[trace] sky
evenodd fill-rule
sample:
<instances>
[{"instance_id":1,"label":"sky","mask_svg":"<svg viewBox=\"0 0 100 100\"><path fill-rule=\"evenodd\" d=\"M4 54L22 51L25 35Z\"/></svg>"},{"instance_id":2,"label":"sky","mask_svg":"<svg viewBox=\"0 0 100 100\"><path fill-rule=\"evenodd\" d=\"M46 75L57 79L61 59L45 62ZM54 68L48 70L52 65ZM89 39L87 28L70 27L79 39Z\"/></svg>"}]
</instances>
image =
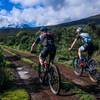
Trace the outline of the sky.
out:
<instances>
[{"instance_id":1,"label":"sky","mask_svg":"<svg viewBox=\"0 0 100 100\"><path fill-rule=\"evenodd\" d=\"M48 25L54 25L62 23L70 22L71 21L77 20L91 16L98 14L100 14L100 0L0 0L0 28L5 27L22 27L24 25L31 27L45 26Z\"/></svg>"}]
</instances>

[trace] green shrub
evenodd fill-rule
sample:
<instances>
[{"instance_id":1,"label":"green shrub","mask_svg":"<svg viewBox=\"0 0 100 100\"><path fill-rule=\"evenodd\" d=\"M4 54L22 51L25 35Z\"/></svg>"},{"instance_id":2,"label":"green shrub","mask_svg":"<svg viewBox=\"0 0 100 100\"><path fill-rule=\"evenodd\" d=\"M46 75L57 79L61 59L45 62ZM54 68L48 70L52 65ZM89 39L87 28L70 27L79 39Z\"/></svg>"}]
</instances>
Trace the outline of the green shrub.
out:
<instances>
[{"instance_id":1,"label":"green shrub","mask_svg":"<svg viewBox=\"0 0 100 100\"><path fill-rule=\"evenodd\" d=\"M10 68L8 67L8 63L7 65L3 55L2 49L0 47L0 91L2 91L8 87L9 87L10 84L9 83L11 82L12 78L12 72Z\"/></svg>"},{"instance_id":2,"label":"green shrub","mask_svg":"<svg viewBox=\"0 0 100 100\"><path fill-rule=\"evenodd\" d=\"M1 94L0 99L1 100L29 100L29 96L26 90L22 89L18 89L14 88L16 89L11 89L11 90L4 92L6 93Z\"/></svg>"},{"instance_id":3,"label":"green shrub","mask_svg":"<svg viewBox=\"0 0 100 100\"><path fill-rule=\"evenodd\" d=\"M95 97L91 95L86 94L82 96L81 95L80 100L96 100L96 98Z\"/></svg>"}]
</instances>

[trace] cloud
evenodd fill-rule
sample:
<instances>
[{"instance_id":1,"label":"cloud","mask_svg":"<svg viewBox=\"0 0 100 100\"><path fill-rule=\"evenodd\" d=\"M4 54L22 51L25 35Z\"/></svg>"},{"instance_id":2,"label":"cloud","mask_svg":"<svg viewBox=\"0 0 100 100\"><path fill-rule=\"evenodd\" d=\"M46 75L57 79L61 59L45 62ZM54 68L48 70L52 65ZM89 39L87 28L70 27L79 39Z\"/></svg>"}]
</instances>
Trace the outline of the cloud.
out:
<instances>
[{"instance_id":1,"label":"cloud","mask_svg":"<svg viewBox=\"0 0 100 100\"><path fill-rule=\"evenodd\" d=\"M5 10L1 10L0 13L0 20L1 24L0 28L1 26L3 27L12 26L10 27L21 26L23 24L35 24L35 26L48 25L53 25L58 24L64 21L65 19L64 17L63 19L63 14L61 14L61 16L58 17L58 15L60 15L60 14L59 10L58 12L56 12L50 7L47 9L45 9L41 7L37 9L32 8L28 8L21 10L17 8L14 7L10 12L8 12ZM68 18L69 20L69 16L66 16L66 20ZM48 13L45 13L46 12Z\"/></svg>"},{"instance_id":2,"label":"cloud","mask_svg":"<svg viewBox=\"0 0 100 100\"><path fill-rule=\"evenodd\" d=\"M51 6L56 9L57 8L59 8L63 6L65 1L67 0L56 0L58 1L54 0L11 0L9 1L15 4L20 4L25 7L31 7L37 4L43 4L47 6Z\"/></svg>"},{"instance_id":3,"label":"cloud","mask_svg":"<svg viewBox=\"0 0 100 100\"><path fill-rule=\"evenodd\" d=\"M4 27L11 26L11 27L20 26L24 24L27 24L35 26L46 25L53 25L65 22L67 22L80 19L83 18L97 14L100 14L100 0L95 0L97 1L91 0L10 0L10 2L12 2L14 4L12 10L10 11L4 10L6 9L1 9L0 12L0 27ZM22 9L18 8L16 8L15 4L20 4L20 7L22 7Z\"/></svg>"},{"instance_id":4,"label":"cloud","mask_svg":"<svg viewBox=\"0 0 100 100\"><path fill-rule=\"evenodd\" d=\"M65 4L66 0L44 0L44 5L51 6L54 10L58 10L62 8L64 5L65 7ZM67 5L66 4L66 6L67 6Z\"/></svg>"}]
</instances>

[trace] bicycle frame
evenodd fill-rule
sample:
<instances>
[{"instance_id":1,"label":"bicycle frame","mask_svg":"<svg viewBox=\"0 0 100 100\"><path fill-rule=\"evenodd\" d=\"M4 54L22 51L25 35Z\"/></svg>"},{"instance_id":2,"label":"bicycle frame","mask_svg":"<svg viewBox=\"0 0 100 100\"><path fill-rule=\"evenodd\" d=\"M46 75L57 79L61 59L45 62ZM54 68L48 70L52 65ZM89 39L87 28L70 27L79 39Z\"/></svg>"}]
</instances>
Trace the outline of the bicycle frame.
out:
<instances>
[{"instance_id":1,"label":"bicycle frame","mask_svg":"<svg viewBox=\"0 0 100 100\"><path fill-rule=\"evenodd\" d=\"M59 69L58 70L57 66L54 65L52 59L50 59L50 56L47 63L47 60L46 60L43 62L44 66L39 66L42 67L46 67L46 70L42 72L39 72L39 75L41 83L45 85L46 83L46 85L49 84L50 89L55 95L59 94L60 88L60 81L61 81ZM41 78L41 73L43 76ZM58 80L54 82L53 83L54 80ZM57 87L54 86L57 85ZM57 82L56 84L54 83ZM42 74L42 73L43 73L44 74ZM54 73L54 74L53 75L53 73ZM56 74L56 75L55 76L55 74ZM54 79L54 77L55 77L55 78Z\"/></svg>"},{"instance_id":2,"label":"bicycle frame","mask_svg":"<svg viewBox=\"0 0 100 100\"><path fill-rule=\"evenodd\" d=\"M45 67L49 69L50 65L51 62L53 65L53 62L51 58L49 56L49 58L48 62L46 58L43 62L43 63Z\"/></svg>"}]
</instances>

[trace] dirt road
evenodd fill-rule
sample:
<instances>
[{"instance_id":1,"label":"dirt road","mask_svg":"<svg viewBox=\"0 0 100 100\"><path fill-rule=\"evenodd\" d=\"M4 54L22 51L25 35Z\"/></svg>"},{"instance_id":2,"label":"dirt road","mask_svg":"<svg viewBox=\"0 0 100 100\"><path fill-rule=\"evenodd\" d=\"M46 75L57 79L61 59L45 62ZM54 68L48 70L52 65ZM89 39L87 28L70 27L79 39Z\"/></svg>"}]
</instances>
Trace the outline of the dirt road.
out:
<instances>
[{"instance_id":1,"label":"dirt road","mask_svg":"<svg viewBox=\"0 0 100 100\"><path fill-rule=\"evenodd\" d=\"M17 74L16 73L17 77L17 81L19 85L24 86L27 90L30 96L30 99L33 100L70 100L68 99L73 100L79 100L79 98L74 95L76 94L72 93L69 92L65 90L67 89L65 89L61 90L64 91L59 94L61 94L60 96L56 96L52 94L48 87L46 87L42 86L39 82L37 73L31 66L31 64L28 64L19 60L21 56L22 57L25 57L30 59L34 61L32 62L37 62L38 64L38 58L30 54L22 53L17 52L16 55L16 56L11 55L9 52L5 52L5 56L7 60L8 58L13 64ZM58 64L60 65L56 65L59 67L61 75L67 80L67 79L71 81L78 87L89 93L93 95L95 95L95 96L97 99L98 100L100 99L100 87L98 87L96 83L92 83L88 77L87 76L85 77L78 77L74 74L72 70L66 67L62 64Z\"/></svg>"},{"instance_id":2,"label":"dirt road","mask_svg":"<svg viewBox=\"0 0 100 100\"><path fill-rule=\"evenodd\" d=\"M30 100L70 100L68 99L73 100L78 100L79 98L74 95L76 94L71 93L66 92L68 91L63 90L61 91L65 91L60 94L62 94L61 96L57 96L53 94L52 93L49 88L50 87L43 86L40 84L37 73L31 66L31 64L28 64L19 60L20 58L18 56L14 56L7 52L5 52L5 58L10 61L12 62L13 66L14 70L15 68L16 80L16 84L20 87L22 87L26 89L29 94L30 98Z\"/></svg>"}]
</instances>

